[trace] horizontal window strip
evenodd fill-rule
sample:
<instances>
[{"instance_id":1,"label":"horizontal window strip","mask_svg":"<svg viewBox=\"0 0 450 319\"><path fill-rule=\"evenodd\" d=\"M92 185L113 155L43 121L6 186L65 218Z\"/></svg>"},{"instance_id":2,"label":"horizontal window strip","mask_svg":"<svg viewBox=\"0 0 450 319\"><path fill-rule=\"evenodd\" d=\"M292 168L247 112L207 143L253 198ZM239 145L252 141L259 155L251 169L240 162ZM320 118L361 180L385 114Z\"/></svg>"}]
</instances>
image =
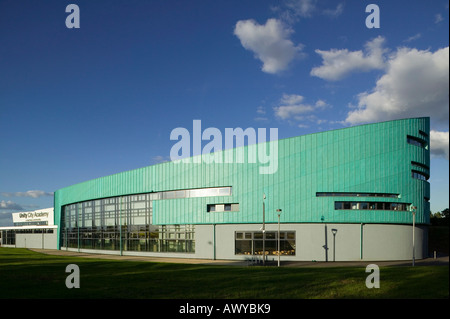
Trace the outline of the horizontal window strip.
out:
<instances>
[{"instance_id":1,"label":"horizontal window strip","mask_svg":"<svg viewBox=\"0 0 450 319\"><path fill-rule=\"evenodd\" d=\"M238 212L239 210L239 204L237 203L228 203L224 204L208 204L207 207L207 212Z\"/></svg>"},{"instance_id":2,"label":"horizontal window strip","mask_svg":"<svg viewBox=\"0 0 450 319\"><path fill-rule=\"evenodd\" d=\"M412 170L411 173L411 177L417 179L421 180L426 181L430 178L429 177L428 175L418 171L414 170Z\"/></svg>"},{"instance_id":3,"label":"horizontal window strip","mask_svg":"<svg viewBox=\"0 0 450 319\"><path fill-rule=\"evenodd\" d=\"M316 197L377 197L394 198L398 198L400 194L386 193L366 193L346 192L316 192Z\"/></svg>"},{"instance_id":4,"label":"horizontal window strip","mask_svg":"<svg viewBox=\"0 0 450 319\"><path fill-rule=\"evenodd\" d=\"M411 164L415 166L421 167L421 168L429 170L430 169L429 166L426 165L418 162L412 161L411 160Z\"/></svg>"},{"instance_id":5,"label":"horizontal window strip","mask_svg":"<svg viewBox=\"0 0 450 319\"><path fill-rule=\"evenodd\" d=\"M191 198L203 197L226 196L232 196L232 189L231 185L226 187L198 188L180 190L176 190L144 193L140 194L132 194L113 197L102 198L64 205L65 209L78 209L76 205L83 205L83 207L91 207L103 205L111 205L105 209L115 210L117 209L116 205L121 205L130 202L136 202L135 207L132 208L137 208L138 202L142 204L147 201L168 199Z\"/></svg>"},{"instance_id":6,"label":"horizontal window strip","mask_svg":"<svg viewBox=\"0 0 450 319\"><path fill-rule=\"evenodd\" d=\"M418 146L423 148L427 148L427 142L424 140L420 138L414 136L408 135L407 136L407 143L413 145Z\"/></svg>"},{"instance_id":7,"label":"horizontal window strip","mask_svg":"<svg viewBox=\"0 0 450 319\"><path fill-rule=\"evenodd\" d=\"M377 210L400 211L410 211L410 203L403 203L381 202L352 202L336 201L335 204L335 210Z\"/></svg>"}]
</instances>

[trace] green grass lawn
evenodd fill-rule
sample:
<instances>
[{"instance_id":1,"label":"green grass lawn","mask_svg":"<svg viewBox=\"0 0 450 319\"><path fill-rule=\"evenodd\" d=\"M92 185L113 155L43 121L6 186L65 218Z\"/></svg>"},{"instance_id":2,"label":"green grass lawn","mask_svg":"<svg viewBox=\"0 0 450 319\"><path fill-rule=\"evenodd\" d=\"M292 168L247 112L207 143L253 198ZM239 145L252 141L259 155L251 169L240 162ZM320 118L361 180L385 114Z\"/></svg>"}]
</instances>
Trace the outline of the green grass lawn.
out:
<instances>
[{"instance_id":1,"label":"green grass lawn","mask_svg":"<svg viewBox=\"0 0 450 319\"><path fill-rule=\"evenodd\" d=\"M353 267L328 268L261 267L257 266L245 267L122 261L46 255L24 249L10 248L0 248L0 298L80 298L157 299L291 299L382 298L449 298L449 266L380 267L380 288L368 289L365 284L366 277L370 274L365 272L365 268ZM80 270L80 288L68 289L65 284L66 277L70 274L65 271L67 264L77 264Z\"/></svg>"}]
</instances>

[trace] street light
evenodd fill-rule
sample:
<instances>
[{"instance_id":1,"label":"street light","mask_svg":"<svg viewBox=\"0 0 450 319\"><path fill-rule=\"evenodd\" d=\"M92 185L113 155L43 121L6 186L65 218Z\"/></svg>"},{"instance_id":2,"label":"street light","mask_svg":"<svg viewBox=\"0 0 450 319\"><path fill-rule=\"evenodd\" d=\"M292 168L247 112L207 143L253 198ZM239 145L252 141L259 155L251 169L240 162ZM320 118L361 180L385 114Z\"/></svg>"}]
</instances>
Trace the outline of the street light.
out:
<instances>
[{"instance_id":1,"label":"street light","mask_svg":"<svg viewBox=\"0 0 450 319\"><path fill-rule=\"evenodd\" d=\"M280 244L280 217L282 210L280 209L275 210L277 211L278 219L278 267L280 267L280 247L281 249Z\"/></svg>"},{"instance_id":2,"label":"street light","mask_svg":"<svg viewBox=\"0 0 450 319\"><path fill-rule=\"evenodd\" d=\"M265 202L266 196L264 192L263 195L263 224L262 228L263 236L263 265L265 265Z\"/></svg>"},{"instance_id":3,"label":"street light","mask_svg":"<svg viewBox=\"0 0 450 319\"><path fill-rule=\"evenodd\" d=\"M333 263L335 260L335 238L337 231L337 229L333 229L331 230L333 234Z\"/></svg>"},{"instance_id":4,"label":"street light","mask_svg":"<svg viewBox=\"0 0 450 319\"><path fill-rule=\"evenodd\" d=\"M415 266L415 216L417 207L415 206L411 206L411 209L413 217L413 221L412 236L412 250L413 248L412 255L412 266Z\"/></svg>"}]
</instances>

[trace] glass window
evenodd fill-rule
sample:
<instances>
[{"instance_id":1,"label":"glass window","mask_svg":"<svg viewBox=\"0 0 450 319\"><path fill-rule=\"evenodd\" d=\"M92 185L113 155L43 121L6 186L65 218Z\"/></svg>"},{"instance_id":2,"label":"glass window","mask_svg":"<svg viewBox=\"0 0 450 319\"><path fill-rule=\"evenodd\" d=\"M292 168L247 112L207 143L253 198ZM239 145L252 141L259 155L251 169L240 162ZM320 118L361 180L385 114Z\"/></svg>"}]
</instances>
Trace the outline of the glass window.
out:
<instances>
[{"instance_id":1,"label":"glass window","mask_svg":"<svg viewBox=\"0 0 450 319\"><path fill-rule=\"evenodd\" d=\"M412 171L412 177L416 179L423 180L425 181L428 180L428 176L427 176L424 174L420 172L413 170Z\"/></svg>"},{"instance_id":2,"label":"glass window","mask_svg":"<svg viewBox=\"0 0 450 319\"><path fill-rule=\"evenodd\" d=\"M135 202L131 203L132 210L133 209L144 209L146 205L146 203L144 202Z\"/></svg>"},{"instance_id":3,"label":"glass window","mask_svg":"<svg viewBox=\"0 0 450 319\"><path fill-rule=\"evenodd\" d=\"M363 193L343 192L336 192L332 193L326 192L317 192L316 195L318 197L339 197L337 196L346 197L381 197L398 198L400 194L380 193Z\"/></svg>"},{"instance_id":4,"label":"glass window","mask_svg":"<svg viewBox=\"0 0 450 319\"><path fill-rule=\"evenodd\" d=\"M224 196L231 195L231 187L223 187L219 188L212 188L194 189L190 189L189 192L189 196L192 197L201 197L220 196Z\"/></svg>"},{"instance_id":5,"label":"glass window","mask_svg":"<svg viewBox=\"0 0 450 319\"><path fill-rule=\"evenodd\" d=\"M369 207L368 203L364 202L360 203L359 204L359 209L365 210L369 208Z\"/></svg>"},{"instance_id":6,"label":"glass window","mask_svg":"<svg viewBox=\"0 0 450 319\"><path fill-rule=\"evenodd\" d=\"M185 196L185 191L183 190L178 190L180 191L175 191L174 194L175 198L184 198Z\"/></svg>"},{"instance_id":7,"label":"glass window","mask_svg":"<svg viewBox=\"0 0 450 319\"><path fill-rule=\"evenodd\" d=\"M238 203L234 203L232 204L208 204L207 207L207 211L210 212L238 212L239 210L239 205Z\"/></svg>"},{"instance_id":8,"label":"glass window","mask_svg":"<svg viewBox=\"0 0 450 319\"><path fill-rule=\"evenodd\" d=\"M190 196L193 197L202 197L217 196L218 194L218 190L215 188L211 188L207 189L191 189L190 192Z\"/></svg>"},{"instance_id":9,"label":"glass window","mask_svg":"<svg viewBox=\"0 0 450 319\"><path fill-rule=\"evenodd\" d=\"M266 255L278 255L278 251L282 255L295 255L296 244L295 241L295 231L286 231L280 232L280 245L278 248L278 232L274 231L268 231L266 234L264 243ZM255 232L245 232L244 239L239 235L242 233L236 233L235 246L235 255L247 255L258 256L263 255L263 236L261 231L257 231Z\"/></svg>"},{"instance_id":10,"label":"glass window","mask_svg":"<svg viewBox=\"0 0 450 319\"><path fill-rule=\"evenodd\" d=\"M379 202L369 202L371 203L365 202L335 202L335 210L347 209L362 210L389 210L404 211L408 210L408 205L410 204L402 203Z\"/></svg>"},{"instance_id":11,"label":"glass window","mask_svg":"<svg viewBox=\"0 0 450 319\"><path fill-rule=\"evenodd\" d=\"M168 192L164 192L163 195L163 199L171 199L175 198L175 192L171 191L166 191Z\"/></svg>"},{"instance_id":12,"label":"glass window","mask_svg":"<svg viewBox=\"0 0 450 319\"><path fill-rule=\"evenodd\" d=\"M418 162L412 161L411 160L411 164L415 166L418 166L425 169L429 170L429 166L426 165Z\"/></svg>"},{"instance_id":13,"label":"glass window","mask_svg":"<svg viewBox=\"0 0 450 319\"><path fill-rule=\"evenodd\" d=\"M219 193L219 195L224 196L231 195L231 187L223 187L225 188L220 188L218 189Z\"/></svg>"},{"instance_id":14,"label":"glass window","mask_svg":"<svg viewBox=\"0 0 450 319\"><path fill-rule=\"evenodd\" d=\"M427 148L427 144L426 141L420 138L408 135L407 138L407 143L409 143L409 144L425 148Z\"/></svg>"}]
</instances>

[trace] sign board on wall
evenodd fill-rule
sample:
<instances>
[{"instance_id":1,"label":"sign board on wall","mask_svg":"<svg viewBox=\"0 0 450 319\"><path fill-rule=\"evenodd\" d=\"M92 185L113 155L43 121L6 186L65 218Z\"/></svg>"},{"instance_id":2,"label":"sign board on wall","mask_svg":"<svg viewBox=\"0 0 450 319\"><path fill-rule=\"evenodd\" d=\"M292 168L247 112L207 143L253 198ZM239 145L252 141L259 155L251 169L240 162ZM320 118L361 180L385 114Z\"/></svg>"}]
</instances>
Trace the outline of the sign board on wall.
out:
<instances>
[{"instance_id":1,"label":"sign board on wall","mask_svg":"<svg viewBox=\"0 0 450 319\"><path fill-rule=\"evenodd\" d=\"M44 223L42 222L47 222L47 225L54 225L54 220L53 215L54 211L53 208L45 208L47 209L42 209L33 211L13 213L12 215L13 219L13 222L15 225L21 223L38 223L42 225Z\"/></svg>"}]
</instances>

